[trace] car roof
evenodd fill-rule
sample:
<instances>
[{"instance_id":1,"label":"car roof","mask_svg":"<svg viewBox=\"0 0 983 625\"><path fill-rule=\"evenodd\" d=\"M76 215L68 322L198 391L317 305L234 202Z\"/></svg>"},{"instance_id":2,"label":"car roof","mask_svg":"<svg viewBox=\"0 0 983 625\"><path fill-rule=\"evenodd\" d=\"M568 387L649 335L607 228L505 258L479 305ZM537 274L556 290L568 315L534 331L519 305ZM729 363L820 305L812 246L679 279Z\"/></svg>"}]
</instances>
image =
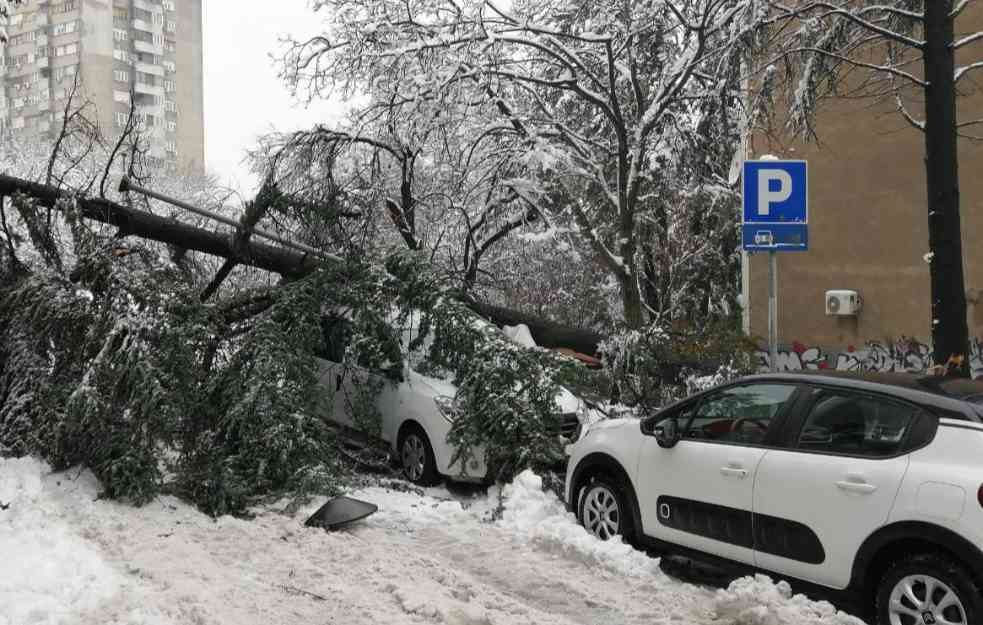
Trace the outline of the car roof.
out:
<instances>
[{"instance_id":1,"label":"car roof","mask_svg":"<svg viewBox=\"0 0 983 625\"><path fill-rule=\"evenodd\" d=\"M959 413L978 421L983 420L983 380L907 373L853 372L820 370L791 373L767 374L756 375L744 379L794 381L794 382L835 386L888 394L928 407L933 407L946 411L946 416L957 417Z\"/></svg>"}]
</instances>

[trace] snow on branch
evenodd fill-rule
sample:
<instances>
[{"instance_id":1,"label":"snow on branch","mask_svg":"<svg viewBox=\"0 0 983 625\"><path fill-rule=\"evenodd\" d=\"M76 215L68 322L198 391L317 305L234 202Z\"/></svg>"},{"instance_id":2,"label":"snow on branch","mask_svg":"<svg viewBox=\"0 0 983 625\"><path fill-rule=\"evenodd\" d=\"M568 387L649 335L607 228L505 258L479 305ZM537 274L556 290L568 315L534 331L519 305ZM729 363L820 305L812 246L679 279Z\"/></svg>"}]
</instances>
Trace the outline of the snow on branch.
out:
<instances>
[{"instance_id":1,"label":"snow on branch","mask_svg":"<svg viewBox=\"0 0 983 625\"><path fill-rule=\"evenodd\" d=\"M982 39L983 39L983 30L966 36L959 39L955 41L952 45L952 49L958 49L962 48Z\"/></svg>"},{"instance_id":2,"label":"snow on branch","mask_svg":"<svg viewBox=\"0 0 983 625\"><path fill-rule=\"evenodd\" d=\"M983 68L983 61L978 61L971 64L965 66L957 67L955 71L954 78L957 83L961 78L969 72L982 68Z\"/></svg>"}]
</instances>

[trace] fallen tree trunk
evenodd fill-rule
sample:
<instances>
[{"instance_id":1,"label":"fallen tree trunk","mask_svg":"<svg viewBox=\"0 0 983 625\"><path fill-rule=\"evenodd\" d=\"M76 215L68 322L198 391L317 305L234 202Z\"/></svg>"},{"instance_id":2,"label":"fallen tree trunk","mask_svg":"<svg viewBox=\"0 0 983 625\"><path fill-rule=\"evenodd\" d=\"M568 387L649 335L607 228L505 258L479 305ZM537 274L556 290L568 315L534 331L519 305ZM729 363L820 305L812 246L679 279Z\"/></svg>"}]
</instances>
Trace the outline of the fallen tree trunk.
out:
<instances>
[{"instance_id":1,"label":"fallen tree trunk","mask_svg":"<svg viewBox=\"0 0 983 625\"><path fill-rule=\"evenodd\" d=\"M297 278L309 274L321 264L330 260L286 248L249 240L236 247L234 234L223 234L210 231L103 199L75 197L57 188L0 174L0 197L20 193L34 198L45 207L58 208L58 199L74 199L82 217L117 227L125 235L132 235L220 257L292 278ZM602 336L592 331L561 325L524 313L463 298L463 303L480 315L499 325L527 325L533 338L539 346L550 348L564 347L589 355L595 355Z\"/></svg>"},{"instance_id":2,"label":"fallen tree trunk","mask_svg":"<svg viewBox=\"0 0 983 625\"><path fill-rule=\"evenodd\" d=\"M95 198L75 198L54 187L0 175L0 196L11 196L21 193L34 198L44 206L55 208L59 198L76 199L79 213L82 217L117 227L125 235L133 235L228 259L234 259L241 263L291 277L298 277L308 274L318 266L321 261L308 255L288 249L251 241L243 248L243 254L237 254L233 244L233 237L203 229L106 200Z\"/></svg>"}]
</instances>

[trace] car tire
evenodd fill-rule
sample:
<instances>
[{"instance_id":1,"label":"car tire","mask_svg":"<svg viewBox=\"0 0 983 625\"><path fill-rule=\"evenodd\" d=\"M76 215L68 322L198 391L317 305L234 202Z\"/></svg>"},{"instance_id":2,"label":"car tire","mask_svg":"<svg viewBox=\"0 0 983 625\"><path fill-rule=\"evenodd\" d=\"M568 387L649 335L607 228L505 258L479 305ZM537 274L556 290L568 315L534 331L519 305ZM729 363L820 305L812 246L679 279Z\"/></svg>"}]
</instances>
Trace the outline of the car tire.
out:
<instances>
[{"instance_id":1,"label":"car tire","mask_svg":"<svg viewBox=\"0 0 983 625\"><path fill-rule=\"evenodd\" d=\"M908 625L912 623L951 623L955 625L975 625L983 622L983 603L976 581L963 566L950 557L940 553L920 553L902 558L892 564L882 577L878 585L875 601L877 625Z\"/></svg>"},{"instance_id":2,"label":"car tire","mask_svg":"<svg viewBox=\"0 0 983 625\"><path fill-rule=\"evenodd\" d=\"M398 446L398 455L403 476L412 483L423 486L431 486L439 483L440 479L433 450L429 440L423 429L418 426L413 425L405 427L400 436Z\"/></svg>"},{"instance_id":3,"label":"car tire","mask_svg":"<svg viewBox=\"0 0 983 625\"><path fill-rule=\"evenodd\" d=\"M621 481L607 474L598 474L590 477L580 490L577 512L578 521L589 533L603 540L607 540L620 535L629 545L634 541L633 514L626 488Z\"/></svg>"}]
</instances>

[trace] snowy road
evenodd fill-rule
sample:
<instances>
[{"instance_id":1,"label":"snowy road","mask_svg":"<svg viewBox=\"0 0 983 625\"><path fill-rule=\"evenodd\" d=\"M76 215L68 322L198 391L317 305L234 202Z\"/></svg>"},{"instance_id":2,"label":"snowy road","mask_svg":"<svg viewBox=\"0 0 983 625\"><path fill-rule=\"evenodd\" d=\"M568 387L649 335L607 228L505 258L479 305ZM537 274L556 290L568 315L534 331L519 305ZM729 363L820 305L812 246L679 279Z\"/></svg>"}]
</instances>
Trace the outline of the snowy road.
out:
<instances>
[{"instance_id":1,"label":"snowy road","mask_svg":"<svg viewBox=\"0 0 983 625\"><path fill-rule=\"evenodd\" d=\"M214 521L173 498L163 497L140 509L96 499L100 486L88 472L49 473L44 465L32 459L0 460L0 503L10 506L0 513L0 625L70 624L127 625L393 624L506 625L514 624L779 625L861 625L859 621L799 595L790 598L787 587L762 578L737 580L726 590L713 591L678 582L660 572L657 561L622 544L603 543L586 535L552 495L542 492L538 478L527 473L504 490L502 519L492 522L490 515L499 502L496 491L461 503L443 489L429 489L425 495L373 486L355 495L378 504L380 511L348 532L331 533L303 527L303 520L322 502L315 502L291 518L268 510L251 522L225 517Z\"/></svg>"}]
</instances>

